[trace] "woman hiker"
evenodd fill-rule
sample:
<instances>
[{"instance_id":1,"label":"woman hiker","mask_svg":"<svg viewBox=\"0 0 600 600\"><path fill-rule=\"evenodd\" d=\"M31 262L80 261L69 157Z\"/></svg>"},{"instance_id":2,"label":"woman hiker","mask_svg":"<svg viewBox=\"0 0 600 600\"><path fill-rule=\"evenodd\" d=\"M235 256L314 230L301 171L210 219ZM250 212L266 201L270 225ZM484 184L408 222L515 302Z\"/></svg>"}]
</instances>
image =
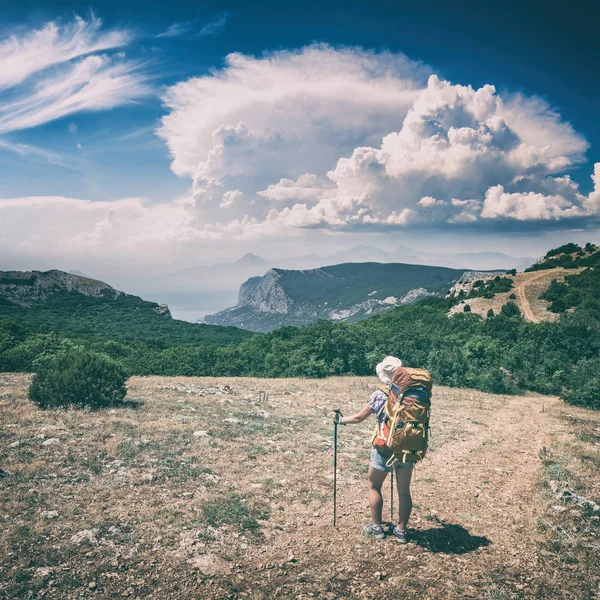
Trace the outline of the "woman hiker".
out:
<instances>
[{"instance_id":1,"label":"woman hiker","mask_svg":"<svg viewBox=\"0 0 600 600\"><path fill-rule=\"evenodd\" d=\"M399 505L399 518L398 525L393 527L393 535L400 544L407 544L406 529L412 509L412 502L410 487L413 468L413 464L405 462L396 462L394 466L387 466L388 458L373 445L371 453L368 475L369 485L369 502L373 523L362 528L363 535L377 539L385 539L385 534L382 524L383 497L381 491L384 482L390 472L395 471ZM362 409L354 415L341 417L335 413L333 419L342 425L357 424L362 422L371 414L375 415L380 426L386 418L384 411L387 399L386 393L378 389L371 396L369 400ZM391 386L391 391L400 398L400 389L393 381L395 372L396 380L402 375L400 371L396 372L402 365L401 360L395 357L389 356L376 366L376 373L385 386ZM420 399L429 400L429 391L424 387L412 387L406 395L414 396Z\"/></svg>"}]
</instances>

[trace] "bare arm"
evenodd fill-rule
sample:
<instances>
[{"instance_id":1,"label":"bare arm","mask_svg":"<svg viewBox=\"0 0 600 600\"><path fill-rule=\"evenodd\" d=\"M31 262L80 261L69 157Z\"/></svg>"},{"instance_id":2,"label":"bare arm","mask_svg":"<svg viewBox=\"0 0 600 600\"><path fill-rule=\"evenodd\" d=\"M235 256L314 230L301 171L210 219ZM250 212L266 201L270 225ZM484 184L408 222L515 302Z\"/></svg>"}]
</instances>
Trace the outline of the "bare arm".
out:
<instances>
[{"instance_id":1,"label":"bare arm","mask_svg":"<svg viewBox=\"0 0 600 600\"><path fill-rule=\"evenodd\" d=\"M349 416L343 416L343 425L350 424L357 424L362 422L370 415L371 411L371 405L367 402L364 407L358 412L353 415ZM335 415L334 417L334 423L335 421Z\"/></svg>"}]
</instances>

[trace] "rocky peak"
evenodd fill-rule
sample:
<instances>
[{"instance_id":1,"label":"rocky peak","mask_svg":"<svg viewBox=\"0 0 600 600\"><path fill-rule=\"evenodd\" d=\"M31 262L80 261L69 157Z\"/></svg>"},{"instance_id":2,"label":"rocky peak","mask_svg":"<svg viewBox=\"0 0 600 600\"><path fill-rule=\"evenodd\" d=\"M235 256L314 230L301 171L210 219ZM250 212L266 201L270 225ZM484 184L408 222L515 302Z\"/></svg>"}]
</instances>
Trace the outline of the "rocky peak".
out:
<instances>
[{"instance_id":1,"label":"rocky peak","mask_svg":"<svg viewBox=\"0 0 600 600\"><path fill-rule=\"evenodd\" d=\"M58 292L63 291L76 292L87 296L100 297L117 297L122 293L107 284L97 280L57 270L43 271L0 271L0 297L12 303L26 307L38 302L45 301Z\"/></svg>"},{"instance_id":2,"label":"rocky peak","mask_svg":"<svg viewBox=\"0 0 600 600\"><path fill-rule=\"evenodd\" d=\"M276 269L270 269L263 277L252 277L241 286L239 294L238 306L250 306L259 312L285 314L289 313L294 301L288 296L279 282L281 275Z\"/></svg>"}]
</instances>

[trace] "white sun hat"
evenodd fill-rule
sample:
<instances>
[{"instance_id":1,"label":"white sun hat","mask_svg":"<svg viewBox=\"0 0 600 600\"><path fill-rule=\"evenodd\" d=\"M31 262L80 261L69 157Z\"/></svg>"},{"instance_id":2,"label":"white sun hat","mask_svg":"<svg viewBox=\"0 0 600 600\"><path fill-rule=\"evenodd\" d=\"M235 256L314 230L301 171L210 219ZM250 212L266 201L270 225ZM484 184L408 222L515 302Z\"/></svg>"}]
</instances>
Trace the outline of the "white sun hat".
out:
<instances>
[{"instance_id":1,"label":"white sun hat","mask_svg":"<svg viewBox=\"0 0 600 600\"><path fill-rule=\"evenodd\" d=\"M396 357L390 356L385 357L376 367L376 371L378 376L382 382L386 385L390 385L392 381L392 377L396 369L402 366L402 361Z\"/></svg>"}]
</instances>

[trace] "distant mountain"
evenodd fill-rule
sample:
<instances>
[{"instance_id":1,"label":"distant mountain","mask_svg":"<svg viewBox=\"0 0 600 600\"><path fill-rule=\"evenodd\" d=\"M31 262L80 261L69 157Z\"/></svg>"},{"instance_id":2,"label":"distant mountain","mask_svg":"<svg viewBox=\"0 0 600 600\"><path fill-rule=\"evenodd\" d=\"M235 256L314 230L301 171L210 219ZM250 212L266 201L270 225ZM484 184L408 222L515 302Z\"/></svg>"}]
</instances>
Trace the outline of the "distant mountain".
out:
<instances>
[{"instance_id":1,"label":"distant mountain","mask_svg":"<svg viewBox=\"0 0 600 600\"><path fill-rule=\"evenodd\" d=\"M206 317L204 322L212 324L232 325L258 332L267 332L285 325L305 325L317 319L354 322L430 295L443 295L458 280L464 275L465 271L440 267L404 264L358 263L347 263L317 269L303 270L270 269L263 277L252 277L241 286L236 306Z\"/></svg>"},{"instance_id":2,"label":"distant mountain","mask_svg":"<svg viewBox=\"0 0 600 600\"><path fill-rule=\"evenodd\" d=\"M485 252L481 253L438 254L419 251L409 247L392 248L388 250L366 245L360 245L325 256L320 256L314 253L282 259L267 259L250 253L233 262L223 262L211 265L206 263L155 276L119 278L108 276L107 281L120 289L155 301L168 303L175 318L196 321L208 314L217 312L236 303L240 286L251 277L264 275L269 269L300 270L313 269L345 263L362 263L369 262L421 264L468 270L504 270L514 268L521 270L534 262L535 258L516 258L500 253Z\"/></svg>"},{"instance_id":3,"label":"distant mountain","mask_svg":"<svg viewBox=\"0 0 600 600\"><path fill-rule=\"evenodd\" d=\"M238 329L196 324L174 320L167 305L146 301L136 296L126 294L101 281L57 270L44 271L0 271L0 318L16 319L35 331L55 331L63 335L91 337L102 339L143 341L166 347L173 345L210 343L216 345L225 345L238 342L248 337L250 333Z\"/></svg>"}]
</instances>

